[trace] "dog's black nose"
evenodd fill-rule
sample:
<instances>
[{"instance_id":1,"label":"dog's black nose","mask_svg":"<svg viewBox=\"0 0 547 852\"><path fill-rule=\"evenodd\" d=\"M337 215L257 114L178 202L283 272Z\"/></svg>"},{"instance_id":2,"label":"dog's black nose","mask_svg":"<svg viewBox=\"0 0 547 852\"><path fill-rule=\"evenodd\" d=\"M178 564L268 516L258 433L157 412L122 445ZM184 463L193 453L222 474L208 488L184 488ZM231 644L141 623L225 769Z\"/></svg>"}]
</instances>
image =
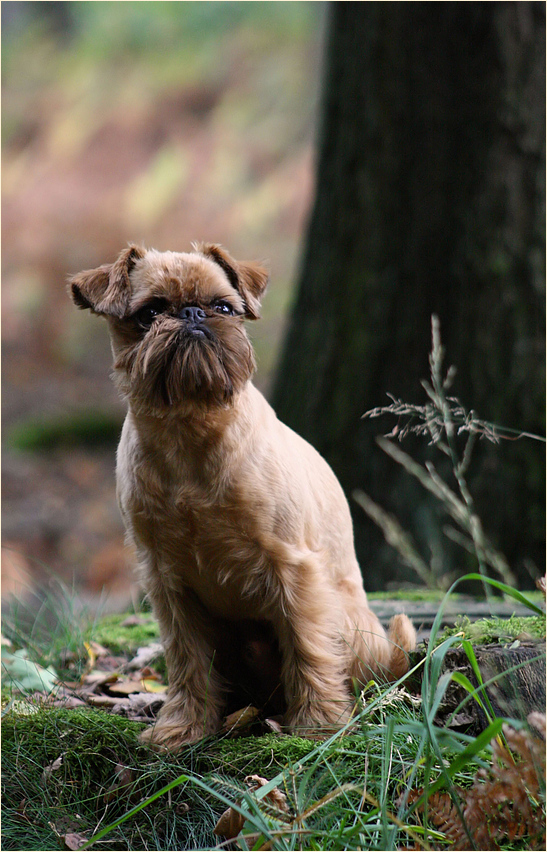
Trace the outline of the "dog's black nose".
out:
<instances>
[{"instance_id":1,"label":"dog's black nose","mask_svg":"<svg viewBox=\"0 0 547 852\"><path fill-rule=\"evenodd\" d=\"M188 306L183 308L179 315L181 319L185 320L192 324L198 324L203 321L206 317L205 311L199 307L193 306Z\"/></svg>"}]
</instances>

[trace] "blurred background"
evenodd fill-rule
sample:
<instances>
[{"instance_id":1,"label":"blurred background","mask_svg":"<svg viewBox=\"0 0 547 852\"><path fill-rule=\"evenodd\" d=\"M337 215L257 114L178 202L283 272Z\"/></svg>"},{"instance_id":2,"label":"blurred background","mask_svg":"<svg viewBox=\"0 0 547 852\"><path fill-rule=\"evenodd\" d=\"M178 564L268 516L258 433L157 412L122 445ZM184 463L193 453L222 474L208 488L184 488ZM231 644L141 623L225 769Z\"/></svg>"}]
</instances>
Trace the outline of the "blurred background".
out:
<instances>
[{"instance_id":1,"label":"blurred background","mask_svg":"<svg viewBox=\"0 0 547 852\"><path fill-rule=\"evenodd\" d=\"M102 596L102 607L117 608L130 602L134 587L114 490L114 452L124 411L109 378L111 359L105 323L73 308L65 291L67 275L113 259L129 240L162 250L189 250L192 240L220 241L237 258L265 261L272 273L261 322L249 328L258 357L257 385L269 392L296 275L299 248L313 189L314 132L320 79L324 2L8 2L2 4L3 164L2 270L3 402L3 595L47 587L60 578L84 600Z\"/></svg>"}]
</instances>

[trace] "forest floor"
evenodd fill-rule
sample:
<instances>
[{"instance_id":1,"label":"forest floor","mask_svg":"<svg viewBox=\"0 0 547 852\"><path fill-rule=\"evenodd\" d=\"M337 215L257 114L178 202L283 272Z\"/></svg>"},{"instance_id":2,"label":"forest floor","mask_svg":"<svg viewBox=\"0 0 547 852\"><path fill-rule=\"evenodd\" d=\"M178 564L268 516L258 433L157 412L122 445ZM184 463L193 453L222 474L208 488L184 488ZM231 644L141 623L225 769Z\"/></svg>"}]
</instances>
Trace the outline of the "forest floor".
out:
<instances>
[{"instance_id":1,"label":"forest floor","mask_svg":"<svg viewBox=\"0 0 547 852\"><path fill-rule=\"evenodd\" d=\"M26 634L24 623L13 623L3 650L3 849L79 849L92 840L96 849L211 849L237 836L238 848L248 848L259 835L272 848L351 849L407 848L411 839L416 849L468 848L465 825L478 838L486 822L500 849L540 849L544 840L544 770L538 761L543 751L541 714L530 715L530 707L516 708L519 718L531 720L526 730L503 728L509 753L494 744L503 722L487 715L471 734L469 709L483 706L486 697L472 690L455 703L449 698L448 681L429 659L436 648L443 659L469 636L478 655L481 642L501 642L504 648L533 643L535 657L544 661L545 615L460 624L459 630L440 632L414 668L414 687L368 684L359 697L354 725L341 733L319 732L314 739L285 734L278 718L267 718L257 709L246 707L226 718L222 732L175 755L155 754L137 743L137 734L154 720L166 696L166 670L152 613L133 612L87 622L74 613L66 616L64 628L52 636L45 619ZM417 805L427 779L432 794L428 830ZM491 808L480 812L482 791L504 803L503 820ZM471 808L462 822L449 797L455 794L481 813L480 821ZM443 754L446 779L434 753ZM525 799L521 803L523 777L527 777ZM461 669L450 678L463 684ZM502 770L492 758L497 748Z\"/></svg>"}]
</instances>

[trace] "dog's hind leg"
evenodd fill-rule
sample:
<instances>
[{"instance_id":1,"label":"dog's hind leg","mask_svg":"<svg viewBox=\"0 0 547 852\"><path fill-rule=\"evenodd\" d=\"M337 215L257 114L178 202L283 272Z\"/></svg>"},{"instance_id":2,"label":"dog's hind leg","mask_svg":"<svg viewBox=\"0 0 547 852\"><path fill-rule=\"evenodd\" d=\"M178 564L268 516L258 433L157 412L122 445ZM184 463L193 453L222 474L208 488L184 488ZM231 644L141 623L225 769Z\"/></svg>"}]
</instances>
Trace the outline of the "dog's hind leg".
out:
<instances>
[{"instance_id":1,"label":"dog's hind leg","mask_svg":"<svg viewBox=\"0 0 547 852\"><path fill-rule=\"evenodd\" d=\"M339 632L339 625L343 617L329 586L324 580L324 574L314 555L310 553L291 563L285 562L277 575L282 578L278 591L278 605L273 609L270 617L276 633L282 657L281 677L288 706L285 721L288 727L296 732L328 727L339 727L348 720L351 702L347 684L347 652Z\"/></svg>"}]
</instances>

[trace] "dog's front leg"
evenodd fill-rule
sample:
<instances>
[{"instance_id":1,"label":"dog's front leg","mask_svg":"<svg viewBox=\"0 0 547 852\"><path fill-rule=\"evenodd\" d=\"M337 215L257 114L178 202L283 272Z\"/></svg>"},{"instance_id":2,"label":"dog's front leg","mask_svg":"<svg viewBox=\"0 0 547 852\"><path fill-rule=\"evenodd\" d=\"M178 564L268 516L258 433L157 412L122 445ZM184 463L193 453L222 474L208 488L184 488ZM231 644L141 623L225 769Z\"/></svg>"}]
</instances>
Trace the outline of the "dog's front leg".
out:
<instances>
[{"instance_id":1,"label":"dog's front leg","mask_svg":"<svg viewBox=\"0 0 547 852\"><path fill-rule=\"evenodd\" d=\"M175 590L166 587L159 578L147 584L147 590L160 626L160 633L164 648L169 682L167 699L161 710L156 724L141 734L141 741L174 750L216 732L220 726L222 706L222 695L220 678L213 667L214 652L212 642L211 624L200 602L190 589Z\"/></svg>"},{"instance_id":2,"label":"dog's front leg","mask_svg":"<svg viewBox=\"0 0 547 852\"><path fill-rule=\"evenodd\" d=\"M296 564L282 566L278 573L281 584L279 599L281 604L271 616L277 635L283 659L282 679L288 706L285 722L294 731L301 731L327 726L339 727L347 721L351 705L347 684L347 648L339 634L342 618L337 616L337 601L331 590L323 581L323 576L315 557L311 556Z\"/></svg>"}]
</instances>

